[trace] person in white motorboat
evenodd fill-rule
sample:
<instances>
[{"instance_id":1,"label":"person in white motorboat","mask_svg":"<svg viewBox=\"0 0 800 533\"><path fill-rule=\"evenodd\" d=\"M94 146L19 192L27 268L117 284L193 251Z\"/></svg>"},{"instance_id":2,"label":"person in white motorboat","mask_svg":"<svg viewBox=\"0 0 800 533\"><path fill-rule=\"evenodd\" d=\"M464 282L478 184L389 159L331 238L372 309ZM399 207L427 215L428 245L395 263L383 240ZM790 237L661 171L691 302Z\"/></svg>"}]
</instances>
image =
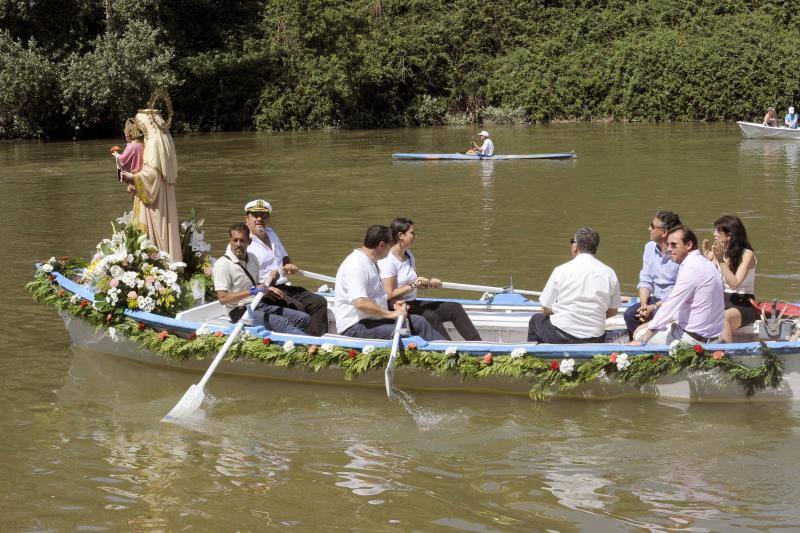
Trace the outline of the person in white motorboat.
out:
<instances>
[{"instance_id":1,"label":"person in white motorboat","mask_svg":"<svg viewBox=\"0 0 800 533\"><path fill-rule=\"evenodd\" d=\"M765 126L778 127L778 119L776 113L775 107L769 107L764 117L763 121L763 125Z\"/></svg>"},{"instance_id":2,"label":"person in white motorboat","mask_svg":"<svg viewBox=\"0 0 800 533\"><path fill-rule=\"evenodd\" d=\"M787 128L797 129L798 125L798 115L795 111L795 107L789 107L787 115L785 116L784 123Z\"/></svg>"},{"instance_id":3,"label":"person in white motorboat","mask_svg":"<svg viewBox=\"0 0 800 533\"><path fill-rule=\"evenodd\" d=\"M478 135L481 141L481 145L476 144L474 140L472 142L473 147L466 153L469 155L478 155L484 157L492 157L494 153L494 146L493 142L490 138L489 131L483 130Z\"/></svg>"},{"instance_id":4,"label":"person in white motorboat","mask_svg":"<svg viewBox=\"0 0 800 533\"><path fill-rule=\"evenodd\" d=\"M697 238L693 231L684 225L670 229L667 239L667 248L674 262L679 264L678 275L671 293L652 320L638 328L630 345L637 346L644 344L669 344L676 340L680 340L691 343L716 343L723 331L724 321L724 303L722 279L719 272L709 260L699 252Z\"/></svg>"},{"instance_id":5,"label":"person in white motorboat","mask_svg":"<svg viewBox=\"0 0 800 533\"><path fill-rule=\"evenodd\" d=\"M458 302L435 301L421 301L417 299L417 291L431 288L439 288L442 284L439 279L422 277L417 274L415 257L411 250L416 236L414 222L407 218L395 218L390 224L391 246L389 254L378 262L381 279L389 301L389 307L393 307L395 301L406 301L408 314L423 316L435 330L447 339L452 340L445 327L443 322L451 322L465 341L481 341L481 338L462 306Z\"/></svg>"},{"instance_id":6,"label":"person in white motorboat","mask_svg":"<svg viewBox=\"0 0 800 533\"><path fill-rule=\"evenodd\" d=\"M390 250L390 234L388 226L374 225L367 229L362 246L354 250L341 264L337 272L334 311L338 334L354 337L378 339L391 339L395 328L395 320L401 316L408 318L412 332L426 340L445 340L444 336L437 332L424 317L417 315L408 315L406 302L400 300L396 301L393 309L389 309L387 296L380 278L378 262L386 257Z\"/></svg>"},{"instance_id":7,"label":"person in white motorboat","mask_svg":"<svg viewBox=\"0 0 800 533\"><path fill-rule=\"evenodd\" d=\"M265 300L272 304L304 312L311 318L306 331L311 335L321 336L327 333L328 325L327 302L325 298L300 286L289 285L286 275L296 273L298 268L290 259L286 250L277 234L270 226L271 214L273 210L271 204L265 200L258 199L247 203L244 208L245 212L245 222L251 233L251 242L247 250L256 256L262 271L278 271L279 275L274 288L266 295Z\"/></svg>"},{"instance_id":8,"label":"person in white motorboat","mask_svg":"<svg viewBox=\"0 0 800 533\"><path fill-rule=\"evenodd\" d=\"M714 222L715 229L713 246L707 239L702 242L703 254L716 265L723 277L725 305L725 325L720 339L724 342L732 342L733 332L739 328L753 323L760 317L750 301L754 298L755 275L757 260L748 239L746 230L741 220L737 216L725 215Z\"/></svg>"},{"instance_id":9,"label":"person in white motorboat","mask_svg":"<svg viewBox=\"0 0 800 533\"><path fill-rule=\"evenodd\" d=\"M244 223L236 223L229 228L229 243L225 254L214 263L213 270L214 285L219 301L228 311L231 322L238 322L246 312L247 306L255 295L260 292L266 295L277 290L272 286L279 276L279 270L265 271L260 269L258 259L247 251L250 241L250 231ZM268 303L262 300L254 313L254 323L275 332L298 334L306 334L303 330L309 323L309 317L306 313Z\"/></svg>"},{"instance_id":10,"label":"person in white motorboat","mask_svg":"<svg viewBox=\"0 0 800 533\"><path fill-rule=\"evenodd\" d=\"M598 260L595 256L599 243L599 233L588 227L581 227L570 241L572 260L557 267L553 271L540 297L543 312L534 314L529 322L527 341L553 344L605 342L606 319L615 315L621 303L619 281L613 269Z\"/></svg>"}]
</instances>

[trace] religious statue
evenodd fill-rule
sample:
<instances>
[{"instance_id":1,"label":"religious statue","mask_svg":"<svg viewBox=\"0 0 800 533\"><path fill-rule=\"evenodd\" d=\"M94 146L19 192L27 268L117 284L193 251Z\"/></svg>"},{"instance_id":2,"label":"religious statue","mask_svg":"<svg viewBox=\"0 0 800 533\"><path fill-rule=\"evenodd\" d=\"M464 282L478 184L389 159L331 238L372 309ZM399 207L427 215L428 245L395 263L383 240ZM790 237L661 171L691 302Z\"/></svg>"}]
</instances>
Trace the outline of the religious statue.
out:
<instances>
[{"instance_id":1,"label":"religious statue","mask_svg":"<svg viewBox=\"0 0 800 533\"><path fill-rule=\"evenodd\" d=\"M133 218L147 233L148 237L159 249L168 252L174 262L182 262L182 253L176 204L175 187L177 176L177 159L174 145L169 129L172 118L171 103L167 94L163 91L155 91L151 97L147 109L140 109L135 117L136 124L144 134L144 147L142 167L139 172L133 173L124 171L120 172L121 179L132 185L134 195ZM158 110L153 107L158 96L163 97L170 113L166 123Z\"/></svg>"}]
</instances>

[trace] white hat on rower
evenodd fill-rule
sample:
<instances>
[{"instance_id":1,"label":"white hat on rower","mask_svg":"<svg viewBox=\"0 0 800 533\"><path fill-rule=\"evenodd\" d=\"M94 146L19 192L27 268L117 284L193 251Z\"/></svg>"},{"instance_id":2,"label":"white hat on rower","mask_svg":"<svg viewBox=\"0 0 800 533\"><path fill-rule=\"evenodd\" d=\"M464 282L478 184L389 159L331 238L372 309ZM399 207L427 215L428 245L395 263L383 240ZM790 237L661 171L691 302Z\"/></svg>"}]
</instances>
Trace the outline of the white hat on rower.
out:
<instances>
[{"instance_id":1,"label":"white hat on rower","mask_svg":"<svg viewBox=\"0 0 800 533\"><path fill-rule=\"evenodd\" d=\"M490 137L489 133L485 130L483 130L477 135L485 137Z\"/></svg>"},{"instance_id":2,"label":"white hat on rower","mask_svg":"<svg viewBox=\"0 0 800 533\"><path fill-rule=\"evenodd\" d=\"M249 202L245 205L244 210L246 214L250 212L265 212L271 215L272 208L269 202L261 199L257 199Z\"/></svg>"},{"instance_id":3,"label":"white hat on rower","mask_svg":"<svg viewBox=\"0 0 800 533\"><path fill-rule=\"evenodd\" d=\"M788 109L789 114L794 114L795 110L795 108L793 107L789 107L789 111Z\"/></svg>"}]
</instances>

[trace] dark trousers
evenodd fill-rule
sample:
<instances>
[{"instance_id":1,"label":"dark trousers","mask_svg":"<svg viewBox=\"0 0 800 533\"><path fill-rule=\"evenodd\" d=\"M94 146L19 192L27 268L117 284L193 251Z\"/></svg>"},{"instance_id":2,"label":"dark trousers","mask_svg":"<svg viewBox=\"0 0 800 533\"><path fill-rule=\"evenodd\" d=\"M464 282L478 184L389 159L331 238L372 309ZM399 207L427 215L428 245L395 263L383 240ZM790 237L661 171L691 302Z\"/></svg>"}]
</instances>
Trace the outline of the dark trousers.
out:
<instances>
[{"instance_id":1,"label":"dark trousers","mask_svg":"<svg viewBox=\"0 0 800 533\"><path fill-rule=\"evenodd\" d=\"M431 302L425 301L413 300L408 302L409 309L409 313L415 315L419 315L425 318L435 330L441 334L447 340L452 340L447 331L443 323L446 322L451 322L465 341L481 341L482 339L461 305L454 302Z\"/></svg>"},{"instance_id":2,"label":"dark trousers","mask_svg":"<svg viewBox=\"0 0 800 533\"><path fill-rule=\"evenodd\" d=\"M261 302L254 312L254 319L256 324L263 324L264 327L274 332L304 335L309 322L309 315L300 311L268 303Z\"/></svg>"},{"instance_id":3,"label":"dark trousers","mask_svg":"<svg viewBox=\"0 0 800 533\"><path fill-rule=\"evenodd\" d=\"M624 318L630 339L633 340L633 335L638 326L642 324L635 315L642 304L640 301L639 303L633 304L628 307L624 313ZM647 304L655 304L661 300L651 295L648 300ZM652 319L654 315L650 317Z\"/></svg>"},{"instance_id":4,"label":"dark trousers","mask_svg":"<svg viewBox=\"0 0 800 533\"><path fill-rule=\"evenodd\" d=\"M277 297L270 293L267 294L268 303L287 308L301 311L309 315L309 320L306 332L310 335L317 336L321 336L327 333L328 327L327 301L323 296L309 291L302 287L285 285L278 285L277 288L281 290L286 297L282 299Z\"/></svg>"},{"instance_id":5,"label":"dark trousers","mask_svg":"<svg viewBox=\"0 0 800 533\"><path fill-rule=\"evenodd\" d=\"M528 335L528 342L535 342L553 344L595 343L605 341L605 334L597 337L583 338L576 337L560 329L552 324L549 316L546 316L542 313L535 313L531 318L529 322Z\"/></svg>"},{"instance_id":6,"label":"dark trousers","mask_svg":"<svg viewBox=\"0 0 800 533\"><path fill-rule=\"evenodd\" d=\"M352 337L376 339L391 339L393 335L396 324L396 319L363 319L342 332L343 335ZM411 323L410 329L414 334L419 336L428 341L446 340L446 338L433 328L430 323L421 316L417 315L409 315L409 319Z\"/></svg>"}]
</instances>

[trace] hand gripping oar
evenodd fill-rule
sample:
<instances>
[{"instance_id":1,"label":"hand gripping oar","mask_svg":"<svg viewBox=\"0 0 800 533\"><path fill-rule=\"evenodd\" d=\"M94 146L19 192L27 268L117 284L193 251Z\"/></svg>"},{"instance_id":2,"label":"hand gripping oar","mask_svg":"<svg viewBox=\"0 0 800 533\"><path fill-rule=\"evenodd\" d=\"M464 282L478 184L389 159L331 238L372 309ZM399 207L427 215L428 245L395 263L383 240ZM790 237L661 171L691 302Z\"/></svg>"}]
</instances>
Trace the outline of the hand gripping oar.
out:
<instances>
[{"instance_id":1,"label":"hand gripping oar","mask_svg":"<svg viewBox=\"0 0 800 533\"><path fill-rule=\"evenodd\" d=\"M224 357L230 347L241 332L244 326L244 321L245 317L251 315L264 296L264 293L258 292L248 307L247 311L237 323L234 329L198 384L193 384L187 391L180 400L166 416L164 420L177 419L184 419L188 417L200 407L205 398L204 388L213 373Z\"/></svg>"},{"instance_id":2,"label":"hand gripping oar","mask_svg":"<svg viewBox=\"0 0 800 533\"><path fill-rule=\"evenodd\" d=\"M397 320L393 335L390 356L385 371L385 384L387 395L390 399L394 396L393 387L393 373L399 347L399 343L400 335L405 317L402 314Z\"/></svg>"}]
</instances>

